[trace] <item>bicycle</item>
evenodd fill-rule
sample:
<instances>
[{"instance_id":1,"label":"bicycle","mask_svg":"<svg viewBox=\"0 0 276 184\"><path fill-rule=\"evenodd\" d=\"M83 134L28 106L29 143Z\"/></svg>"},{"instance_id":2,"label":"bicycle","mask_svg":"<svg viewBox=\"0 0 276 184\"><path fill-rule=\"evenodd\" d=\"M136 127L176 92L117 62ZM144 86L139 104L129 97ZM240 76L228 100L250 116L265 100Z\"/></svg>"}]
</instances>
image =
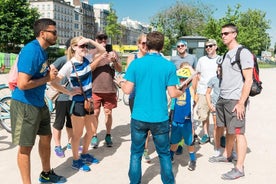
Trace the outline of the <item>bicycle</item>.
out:
<instances>
[{"instance_id":1,"label":"bicycle","mask_svg":"<svg viewBox=\"0 0 276 184\"><path fill-rule=\"evenodd\" d=\"M10 90L9 90L9 94L5 94L5 96L1 98L0 99L0 124L7 132L11 133L11 128L10 113L10 109L11 97ZM8 85L4 84L0 84L0 90L9 89L9 88Z\"/></svg>"}]
</instances>

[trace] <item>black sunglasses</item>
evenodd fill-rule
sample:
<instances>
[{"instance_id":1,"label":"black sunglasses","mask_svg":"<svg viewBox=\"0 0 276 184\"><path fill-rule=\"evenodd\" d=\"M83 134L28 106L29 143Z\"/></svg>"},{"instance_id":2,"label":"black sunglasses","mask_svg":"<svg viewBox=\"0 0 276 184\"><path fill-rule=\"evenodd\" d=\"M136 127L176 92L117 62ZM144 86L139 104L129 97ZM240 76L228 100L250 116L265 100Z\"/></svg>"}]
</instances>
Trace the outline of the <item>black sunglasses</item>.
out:
<instances>
[{"instance_id":1,"label":"black sunglasses","mask_svg":"<svg viewBox=\"0 0 276 184\"><path fill-rule=\"evenodd\" d=\"M78 45L79 48L88 48L88 45L86 44L82 44L84 45Z\"/></svg>"},{"instance_id":2,"label":"black sunglasses","mask_svg":"<svg viewBox=\"0 0 276 184\"><path fill-rule=\"evenodd\" d=\"M103 35L101 35L96 38L99 40L104 40L102 39L107 40L107 36Z\"/></svg>"},{"instance_id":3,"label":"black sunglasses","mask_svg":"<svg viewBox=\"0 0 276 184\"><path fill-rule=\"evenodd\" d=\"M212 44L210 45L206 45L205 48L211 48L215 45Z\"/></svg>"},{"instance_id":4,"label":"black sunglasses","mask_svg":"<svg viewBox=\"0 0 276 184\"><path fill-rule=\"evenodd\" d=\"M57 31L55 30L42 30L45 32L49 32L53 34L55 37L57 35Z\"/></svg>"},{"instance_id":5,"label":"black sunglasses","mask_svg":"<svg viewBox=\"0 0 276 184\"><path fill-rule=\"evenodd\" d=\"M221 36L226 36L230 34L230 33L234 33L236 31L231 31L233 32L223 32L222 31Z\"/></svg>"}]
</instances>

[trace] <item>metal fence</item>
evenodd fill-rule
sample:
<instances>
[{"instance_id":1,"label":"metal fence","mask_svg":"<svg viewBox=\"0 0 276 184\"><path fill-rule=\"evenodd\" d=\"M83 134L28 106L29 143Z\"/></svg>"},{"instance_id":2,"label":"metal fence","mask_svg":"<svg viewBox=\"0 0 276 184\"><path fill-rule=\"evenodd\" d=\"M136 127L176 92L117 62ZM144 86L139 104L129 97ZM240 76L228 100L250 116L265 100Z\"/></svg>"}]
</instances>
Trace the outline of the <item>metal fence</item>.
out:
<instances>
[{"instance_id":1,"label":"metal fence","mask_svg":"<svg viewBox=\"0 0 276 184\"><path fill-rule=\"evenodd\" d=\"M4 67L3 66L6 68L12 68L10 67L14 65L13 64L18 54L10 53L1 53L0 51L0 67Z\"/></svg>"}]
</instances>

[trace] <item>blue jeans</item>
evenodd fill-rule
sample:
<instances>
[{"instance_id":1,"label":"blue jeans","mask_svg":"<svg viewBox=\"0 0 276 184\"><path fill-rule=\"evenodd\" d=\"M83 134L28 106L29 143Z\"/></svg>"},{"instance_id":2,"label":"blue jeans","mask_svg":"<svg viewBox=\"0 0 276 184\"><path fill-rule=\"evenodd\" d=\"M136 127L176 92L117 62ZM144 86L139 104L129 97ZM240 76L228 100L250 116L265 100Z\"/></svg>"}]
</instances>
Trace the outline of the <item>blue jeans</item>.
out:
<instances>
[{"instance_id":1,"label":"blue jeans","mask_svg":"<svg viewBox=\"0 0 276 184\"><path fill-rule=\"evenodd\" d=\"M144 150L145 143L149 129L152 135L155 146L159 157L161 169L161 179L164 184L175 184L174 176L172 170L172 165L170 155L169 131L170 130L169 125L169 121L162 122L158 123L151 123L140 121L131 118L131 151L130 162L129 173L128 173L131 184L141 184L141 177L142 173L141 168L141 161Z\"/></svg>"}]
</instances>

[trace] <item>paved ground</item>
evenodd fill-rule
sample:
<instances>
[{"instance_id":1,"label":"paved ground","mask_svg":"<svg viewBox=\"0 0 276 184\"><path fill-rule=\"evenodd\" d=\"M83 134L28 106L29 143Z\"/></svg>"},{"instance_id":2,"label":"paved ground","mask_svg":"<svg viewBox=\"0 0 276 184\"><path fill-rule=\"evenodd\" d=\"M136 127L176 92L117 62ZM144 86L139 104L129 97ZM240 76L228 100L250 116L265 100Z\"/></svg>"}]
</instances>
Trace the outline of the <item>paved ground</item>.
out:
<instances>
[{"instance_id":1,"label":"paved ground","mask_svg":"<svg viewBox=\"0 0 276 184\"><path fill-rule=\"evenodd\" d=\"M276 108L274 107L276 100L276 86L275 82L276 78L276 69L266 69L261 71L261 77L264 89L262 94L252 99L248 110L246 135L248 139L248 152L245 165L245 177L235 181L224 181L219 178L221 174L231 169L234 165L225 163L217 164L208 162L208 158L213 154L213 145L209 144L203 145L197 145L197 169L193 172L187 170L188 156L186 150L182 156L176 156L176 160L173 166L176 183L215 184L227 183L248 184L263 183L270 184L275 183L276 179L275 171L276 167L276 159L275 154L276 150L274 134L276 127ZM103 145L103 141L105 134L105 129L103 123L103 117L101 117L99 132L100 145L98 149L92 149L89 151L101 160L100 164L91 166L92 170L90 173L78 172L70 168L72 157L71 152L67 151L65 158L61 159L56 157L53 151L51 156L52 166L56 172L67 177L69 184L75 184L79 183L86 184L97 183L106 184L110 183L119 184L125 184L129 183L128 176L128 172L130 149L129 112L128 107L124 105L121 100L118 105L118 108L114 110L114 127L112 132L114 143L113 148L108 148ZM19 172L17 168L16 160L17 148L11 144L11 135L4 130L0 129L0 172L1 184L16 184L21 183ZM149 164L143 162L143 178L142 183L159 184L161 183L159 172L159 162L151 139L149 151L153 161ZM35 146L32 153L32 175L33 183L38 183L38 178L41 168L37 150L37 146ZM6 75L0 75L0 83L6 83ZM66 145L65 137L63 135L63 144ZM200 133L200 127L196 130Z\"/></svg>"}]
</instances>

